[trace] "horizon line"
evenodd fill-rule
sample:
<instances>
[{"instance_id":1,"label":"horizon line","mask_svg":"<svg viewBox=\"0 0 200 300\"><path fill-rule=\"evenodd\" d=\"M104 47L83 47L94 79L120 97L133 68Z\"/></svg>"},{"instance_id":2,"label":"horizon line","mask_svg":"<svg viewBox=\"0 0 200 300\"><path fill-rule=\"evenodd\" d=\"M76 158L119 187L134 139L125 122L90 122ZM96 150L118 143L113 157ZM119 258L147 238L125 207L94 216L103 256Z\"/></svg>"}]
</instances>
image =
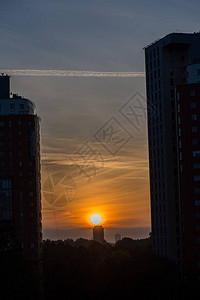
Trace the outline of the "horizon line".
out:
<instances>
[{"instance_id":1,"label":"horizon line","mask_svg":"<svg viewBox=\"0 0 200 300\"><path fill-rule=\"evenodd\" d=\"M145 72L113 72L93 71L88 71L68 70L34 70L26 69L28 70L22 69L0 69L0 73L4 74L5 73L12 76L38 76L65 77L99 77L108 78L106 77L115 78L140 78L145 76Z\"/></svg>"}]
</instances>

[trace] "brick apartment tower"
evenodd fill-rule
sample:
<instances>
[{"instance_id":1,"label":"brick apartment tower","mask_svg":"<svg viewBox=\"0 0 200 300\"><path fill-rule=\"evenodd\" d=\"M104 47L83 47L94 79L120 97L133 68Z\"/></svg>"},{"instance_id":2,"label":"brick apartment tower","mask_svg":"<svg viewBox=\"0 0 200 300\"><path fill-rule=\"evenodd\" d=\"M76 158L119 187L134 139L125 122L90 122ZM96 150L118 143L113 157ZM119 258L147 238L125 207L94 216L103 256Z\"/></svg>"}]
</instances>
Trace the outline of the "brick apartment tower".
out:
<instances>
[{"instance_id":1,"label":"brick apartment tower","mask_svg":"<svg viewBox=\"0 0 200 300\"><path fill-rule=\"evenodd\" d=\"M152 232L152 241L153 253L159 255L168 257L180 264L182 256L185 250L182 241L182 234L184 230L183 220L192 226L192 221L188 219L188 214L192 213L193 205L189 206L187 211L182 209L183 199L179 196L181 192L179 182L179 174L177 150L177 136L175 90L177 86L183 85L187 83L187 67L200 60L200 33L191 34L177 33L172 33L155 42L145 47L146 82L148 121L149 158L150 176L151 210ZM152 108L157 112L152 114Z\"/></svg>"},{"instance_id":2,"label":"brick apartment tower","mask_svg":"<svg viewBox=\"0 0 200 300\"><path fill-rule=\"evenodd\" d=\"M40 171L40 145L39 122L39 117L34 113L35 105L32 101L14 94L10 97L10 77L2 75L0 78L0 222L5 223L12 224L19 244L23 250L24 254L30 259L38 262L38 269L41 277L42 273L42 236L41 213L41 194Z\"/></svg>"}]
</instances>

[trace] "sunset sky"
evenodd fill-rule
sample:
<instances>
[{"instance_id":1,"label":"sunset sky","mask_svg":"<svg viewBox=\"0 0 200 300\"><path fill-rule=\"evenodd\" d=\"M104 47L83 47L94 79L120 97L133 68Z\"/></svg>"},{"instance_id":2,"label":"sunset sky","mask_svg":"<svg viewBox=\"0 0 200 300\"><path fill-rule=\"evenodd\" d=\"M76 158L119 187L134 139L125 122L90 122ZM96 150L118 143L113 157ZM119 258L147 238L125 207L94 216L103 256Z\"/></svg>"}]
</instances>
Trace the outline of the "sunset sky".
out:
<instances>
[{"instance_id":1,"label":"sunset sky","mask_svg":"<svg viewBox=\"0 0 200 300\"><path fill-rule=\"evenodd\" d=\"M100 72L102 77L83 77L57 76L41 76L39 72L36 76L11 76L11 90L34 101L37 106L37 112L41 119L41 149L43 201L43 222L44 238L75 238L80 237L92 238L92 226L88 221L88 216L93 213L101 213L104 221L106 239L113 242L115 233L136 238L148 236L150 230L150 211L147 136L147 123L143 114L138 109L138 103L144 103L145 91L145 79L143 74L137 75L138 72L144 72L144 46L171 32L192 32L200 30L199 23L200 2L193 0L164 1L102 0L39 0L13 0L9 1L0 1L0 36L1 70L11 70L10 74L16 70L64 70ZM139 123L132 117L132 123L124 116L122 107L126 109L128 100L135 106L135 112L140 113ZM109 139L103 144L101 135L109 125L120 133L114 140ZM106 72L136 72L136 76L124 77L107 77ZM87 144L94 152L90 158L77 154ZM68 190L64 197L58 201L56 206L51 205L53 199L65 192L66 185ZM89 167L90 163L90 178L79 171ZM58 183L62 181L64 188ZM49 199L47 193L51 192ZM52 179L54 186L52 191Z\"/></svg>"}]
</instances>

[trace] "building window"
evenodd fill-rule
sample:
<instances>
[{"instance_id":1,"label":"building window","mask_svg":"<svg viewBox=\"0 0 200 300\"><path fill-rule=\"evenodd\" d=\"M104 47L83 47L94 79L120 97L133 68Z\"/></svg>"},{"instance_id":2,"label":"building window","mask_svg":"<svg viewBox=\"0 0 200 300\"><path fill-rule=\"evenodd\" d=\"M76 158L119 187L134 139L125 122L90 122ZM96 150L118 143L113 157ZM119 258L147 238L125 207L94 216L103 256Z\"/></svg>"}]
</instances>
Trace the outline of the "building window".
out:
<instances>
[{"instance_id":1,"label":"building window","mask_svg":"<svg viewBox=\"0 0 200 300\"><path fill-rule=\"evenodd\" d=\"M198 212L196 213L195 214L196 219L200 219L200 212Z\"/></svg>"},{"instance_id":2,"label":"building window","mask_svg":"<svg viewBox=\"0 0 200 300\"><path fill-rule=\"evenodd\" d=\"M192 178L194 178L194 181L200 181L200 175L196 175Z\"/></svg>"},{"instance_id":3,"label":"building window","mask_svg":"<svg viewBox=\"0 0 200 300\"><path fill-rule=\"evenodd\" d=\"M200 206L200 200L195 200L195 204L196 208L198 206Z\"/></svg>"},{"instance_id":4,"label":"building window","mask_svg":"<svg viewBox=\"0 0 200 300\"><path fill-rule=\"evenodd\" d=\"M180 165L180 171L182 174L183 170L183 165Z\"/></svg>"},{"instance_id":5,"label":"building window","mask_svg":"<svg viewBox=\"0 0 200 300\"><path fill-rule=\"evenodd\" d=\"M181 149L182 145L182 143L180 139L179 141L179 149Z\"/></svg>"},{"instance_id":6,"label":"building window","mask_svg":"<svg viewBox=\"0 0 200 300\"><path fill-rule=\"evenodd\" d=\"M18 126L21 126L21 121L18 121Z\"/></svg>"},{"instance_id":7,"label":"building window","mask_svg":"<svg viewBox=\"0 0 200 300\"><path fill-rule=\"evenodd\" d=\"M29 196L33 197L31 196L33 196L33 192L29 192Z\"/></svg>"},{"instance_id":8,"label":"building window","mask_svg":"<svg viewBox=\"0 0 200 300\"><path fill-rule=\"evenodd\" d=\"M193 166L194 169L200 169L200 163L194 163Z\"/></svg>"},{"instance_id":9,"label":"building window","mask_svg":"<svg viewBox=\"0 0 200 300\"><path fill-rule=\"evenodd\" d=\"M196 133L197 131L197 126L192 126L192 133Z\"/></svg>"},{"instance_id":10,"label":"building window","mask_svg":"<svg viewBox=\"0 0 200 300\"><path fill-rule=\"evenodd\" d=\"M24 104L20 104L20 109L24 109Z\"/></svg>"},{"instance_id":11,"label":"building window","mask_svg":"<svg viewBox=\"0 0 200 300\"><path fill-rule=\"evenodd\" d=\"M193 157L200 157L200 151L198 149L197 151L193 151Z\"/></svg>"},{"instance_id":12,"label":"building window","mask_svg":"<svg viewBox=\"0 0 200 300\"><path fill-rule=\"evenodd\" d=\"M178 123L180 126L181 123L181 119L179 115L178 117Z\"/></svg>"},{"instance_id":13,"label":"building window","mask_svg":"<svg viewBox=\"0 0 200 300\"><path fill-rule=\"evenodd\" d=\"M200 188L195 188L195 194L200 194Z\"/></svg>"},{"instance_id":14,"label":"building window","mask_svg":"<svg viewBox=\"0 0 200 300\"><path fill-rule=\"evenodd\" d=\"M33 205L34 207L33 202L31 202L29 203L30 207L33 207Z\"/></svg>"},{"instance_id":15,"label":"building window","mask_svg":"<svg viewBox=\"0 0 200 300\"><path fill-rule=\"evenodd\" d=\"M0 127L3 127L4 126L4 122L2 121L0 121Z\"/></svg>"},{"instance_id":16,"label":"building window","mask_svg":"<svg viewBox=\"0 0 200 300\"><path fill-rule=\"evenodd\" d=\"M197 138L193 138L192 141L192 145L197 145L198 143L198 139Z\"/></svg>"},{"instance_id":17,"label":"building window","mask_svg":"<svg viewBox=\"0 0 200 300\"><path fill-rule=\"evenodd\" d=\"M24 174L21 172L19 172L19 176L22 176Z\"/></svg>"},{"instance_id":18,"label":"building window","mask_svg":"<svg viewBox=\"0 0 200 300\"><path fill-rule=\"evenodd\" d=\"M197 120L197 115L196 114L192 114L191 116L191 120Z\"/></svg>"},{"instance_id":19,"label":"building window","mask_svg":"<svg viewBox=\"0 0 200 300\"><path fill-rule=\"evenodd\" d=\"M13 103L10 104L10 109L15 109L15 104Z\"/></svg>"},{"instance_id":20,"label":"building window","mask_svg":"<svg viewBox=\"0 0 200 300\"><path fill-rule=\"evenodd\" d=\"M190 107L192 108L190 109L196 108L196 102L191 102Z\"/></svg>"},{"instance_id":21,"label":"building window","mask_svg":"<svg viewBox=\"0 0 200 300\"><path fill-rule=\"evenodd\" d=\"M197 224L196 227L196 231L200 231L200 224Z\"/></svg>"},{"instance_id":22,"label":"building window","mask_svg":"<svg viewBox=\"0 0 200 300\"><path fill-rule=\"evenodd\" d=\"M0 157L4 157L5 156L5 152L0 152Z\"/></svg>"},{"instance_id":23,"label":"building window","mask_svg":"<svg viewBox=\"0 0 200 300\"><path fill-rule=\"evenodd\" d=\"M180 99L180 94L181 93L177 92L177 97L176 97L179 102Z\"/></svg>"},{"instance_id":24,"label":"building window","mask_svg":"<svg viewBox=\"0 0 200 300\"><path fill-rule=\"evenodd\" d=\"M31 243L31 247L32 249L35 248L35 243Z\"/></svg>"},{"instance_id":25,"label":"building window","mask_svg":"<svg viewBox=\"0 0 200 300\"><path fill-rule=\"evenodd\" d=\"M182 152L180 152L179 155L180 160L182 160Z\"/></svg>"},{"instance_id":26,"label":"building window","mask_svg":"<svg viewBox=\"0 0 200 300\"><path fill-rule=\"evenodd\" d=\"M22 135L22 131L18 131L18 135Z\"/></svg>"},{"instance_id":27,"label":"building window","mask_svg":"<svg viewBox=\"0 0 200 300\"><path fill-rule=\"evenodd\" d=\"M22 146L22 142L20 141L18 141L18 146Z\"/></svg>"},{"instance_id":28,"label":"building window","mask_svg":"<svg viewBox=\"0 0 200 300\"><path fill-rule=\"evenodd\" d=\"M200 69L197 69L197 75L200 76Z\"/></svg>"},{"instance_id":29,"label":"building window","mask_svg":"<svg viewBox=\"0 0 200 300\"><path fill-rule=\"evenodd\" d=\"M22 166L22 161L19 161L19 166Z\"/></svg>"},{"instance_id":30,"label":"building window","mask_svg":"<svg viewBox=\"0 0 200 300\"><path fill-rule=\"evenodd\" d=\"M191 90L190 92L190 96L195 96L196 95L196 91L195 90Z\"/></svg>"}]
</instances>

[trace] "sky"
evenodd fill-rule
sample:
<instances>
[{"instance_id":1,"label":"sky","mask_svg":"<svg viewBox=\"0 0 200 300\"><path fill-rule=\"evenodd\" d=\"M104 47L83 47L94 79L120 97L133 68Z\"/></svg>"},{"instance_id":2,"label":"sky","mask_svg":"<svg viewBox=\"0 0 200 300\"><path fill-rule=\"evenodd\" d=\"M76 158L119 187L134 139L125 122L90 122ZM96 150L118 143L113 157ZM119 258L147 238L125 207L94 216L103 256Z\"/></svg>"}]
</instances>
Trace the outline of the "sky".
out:
<instances>
[{"instance_id":1,"label":"sky","mask_svg":"<svg viewBox=\"0 0 200 300\"><path fill-rule=\"evenodd\" d=\"M83 237L92 238L92 226L88 221L88 216L93 213L101 213L104 219L105 235L107 240L114 241L114 234L119 232L123 236L138 238L147 237L150 231L150 211L148 157L146 116L140 107L145 105L144 46L171 32L196 32L200 30L199 21L200 1L179 1L87 0L11 0L9 1L0 1L0 70L11 74L11 91L35 101L37 108L37 113L41 119L41 144L43 227L44 238L62 239ZM140 114L139 120L126 114L131 103L135 109L132 113ZM97 72L96 78L91 72ZM109 71L116 75L109 76Z\"/></svg>"}]
</instances>

